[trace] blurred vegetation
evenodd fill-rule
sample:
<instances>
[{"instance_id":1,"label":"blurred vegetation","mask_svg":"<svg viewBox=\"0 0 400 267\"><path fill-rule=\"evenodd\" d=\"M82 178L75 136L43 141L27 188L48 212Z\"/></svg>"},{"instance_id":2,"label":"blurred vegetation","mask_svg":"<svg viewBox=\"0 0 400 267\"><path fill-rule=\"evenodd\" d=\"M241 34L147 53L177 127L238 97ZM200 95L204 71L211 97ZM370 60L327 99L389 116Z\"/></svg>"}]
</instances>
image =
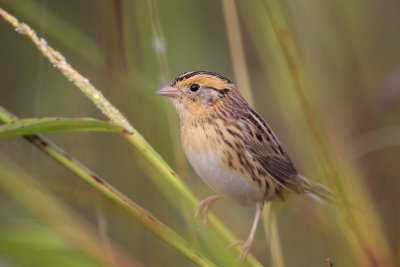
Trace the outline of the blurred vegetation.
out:
<instances>
[{"instance_id":1,"label":"blurred vegetation","mask_svg":"<svg viewBox=\"0 0 400 267\"><path fill-rule=\"evenodd\" d=\"M252 252L263 265L286 266L325 266L325 259L329 257L339 266L400 266L400 213L396 210L399 203L400 119L400 2L386 0L378 1L236 1L237 17L233 1L189 1L177 0L121 1L0 0L0 6L30 26L53 47L62 52L70 64L91 81L128 119L192 190L198 199L212 194L187 163L180 148L178 118L169 102L154 94L155 90L182 72L199 69L218 72L242 85L256 109L267 120L289 152L302 174L314 180L329 184L340 196L340 201L349 200L351 204L345 208L316 204L301 196L274 205L275 219L265 220L265 227L259 227ZM192 264L181 254L130 220L123 210L44 154L19 137L0 139L0 265L19 266L187 266ZM50 139L88 167L105 178L112 185L175 231L218 265L233 266L235 255L209 226L199 228L193 220L191 207L183 196L130 144L115 134L90 132L47 134ZM27 38L18 34L4 21L0 19L0 105L22 118L63 117L90 117L106 120L91 102L53 67ZM212 211L237 237L245 238L249 231L254 211L222 200Z\"/></svg>"}]
</instances>

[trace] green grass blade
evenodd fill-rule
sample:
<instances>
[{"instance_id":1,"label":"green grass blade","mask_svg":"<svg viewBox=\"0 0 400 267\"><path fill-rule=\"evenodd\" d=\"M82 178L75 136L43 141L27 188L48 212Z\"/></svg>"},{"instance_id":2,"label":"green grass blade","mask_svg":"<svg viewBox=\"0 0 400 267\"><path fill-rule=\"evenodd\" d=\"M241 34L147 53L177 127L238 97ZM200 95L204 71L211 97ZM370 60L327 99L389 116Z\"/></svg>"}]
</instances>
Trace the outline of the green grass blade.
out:
<instances>
[{"instance_id":1,"label":"green grass blade","mask_svg":"<svg viewBox=\"0 0 400 267\"><path fill-rule=\"evenodd\" d=\"M42 118L38 119L34 118L27 119L23 119L0 125L0 138L25 135L29 135L41 133L67 132L72 131L101 131L122 132L123 128L113 123L103 121L90 118ZM0 109L4 109L1 106Z\"/></svg>"},{"instance_id":2,"label":"green grass blade","mask_svg":"<svg viewBox=\"0 0 400 267\"><path fill-rule=\"evenodd\" d=\"M240 24L236 4L234 0L221 0L222 4L225 23L228 40L233 67L237 85L242 94L250 105L254 104L252 92L250 84L249 74L246 62L245 52L242 35L240 28Z\"/></svg>"},{"instance_id":3,"label":"green grass blade","mask_svg":"<svg viewBox=\"0 0 400 267\"><path fill-rule=\"evenodd\" d=\"M151 232L179 251L181 253L200 266L216 266L211 261L204 257L192 248L190 244L175 232L156 218L149 212L139 206L105 181L92 171L79 162L45 138L39 135L26 135L25 138L44 152L53 158L93 187L100 192L112 200L125 210L139 223ZM0 121L9 123L17 117L3 108L0 108Z\"/></svg>"}]
</instances>

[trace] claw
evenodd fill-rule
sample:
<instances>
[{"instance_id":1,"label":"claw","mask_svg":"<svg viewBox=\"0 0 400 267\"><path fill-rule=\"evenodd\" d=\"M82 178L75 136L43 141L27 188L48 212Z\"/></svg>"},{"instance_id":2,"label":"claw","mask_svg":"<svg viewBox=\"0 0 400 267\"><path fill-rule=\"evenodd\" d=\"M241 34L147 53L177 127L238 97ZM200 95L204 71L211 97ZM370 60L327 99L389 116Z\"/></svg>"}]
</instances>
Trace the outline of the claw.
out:
<instances>
[{"instance_id":1,"label":"claw","mask_svg":"<svg viewBox=\"0 0 400 267\"><path fill-rule=\"evenodd\" d=\"M233 248L237 246L243 246L245 242L246 241L240 240L238 240L228 246L229 249Z\"/></svg>"},{"instance_id":2,"label":"claw","mask_svg":"<svg viewBox=\"0 0 400 267\"><path fill-rule=\"evenodd\" d=\"M195 207L194 210L194 214L195 218L199 218L201 211L203 214L203 219L202 224L204 224L204 225L208 223L208 212L211 207L212 204L217 200L221 199L221 196L217 195L213 196L211 196L206 198L206 199L201 200Z\"/></svg>"},{"instance_id":3,"label":"claw","mask_svg":"<svg viewBox=\"0 0 400 267\"><path fill-rule=\"evenodd\" d=\"M240 260L244 260L248 254L250 250L253 240L247 240L242 246L242 248L240 252L239 257Z\"/></svg>"},{"instance_id":4,"label":"claw","mask_svg":"<svg viewBox=\"0 0 400 267\"><path fill-rule=\"evenodd\" d=\"M244 241L242 240L238 240L233 243L232 244L228 246L228 248L232 248L238 246L242 246L239 256L240 261L241 260L244 260L249 252L252 244L253 240L247 239L249 240Z\"/></svg>"}]
</instances>

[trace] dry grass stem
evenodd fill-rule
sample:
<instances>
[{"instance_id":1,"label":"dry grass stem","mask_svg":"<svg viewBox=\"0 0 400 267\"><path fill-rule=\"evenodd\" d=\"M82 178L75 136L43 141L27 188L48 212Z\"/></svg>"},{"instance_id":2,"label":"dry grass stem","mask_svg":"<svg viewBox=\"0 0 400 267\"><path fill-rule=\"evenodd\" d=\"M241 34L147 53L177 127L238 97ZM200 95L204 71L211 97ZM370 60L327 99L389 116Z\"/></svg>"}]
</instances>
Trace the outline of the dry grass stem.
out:
<instances>
[{"instance_id":1,"label":"dry grass stem","mask_svg":"<svg viewBox=\"0 0 400 267\"><path fill-rule=\"evenodd\" d=\"M248 102L253 105L254 104L251 89L246 61L246 57L244 51L242 36L240 28L239 18L235 2L235 0L222 0L223 11L228 38L231 58L233 63L233 67L237 85L243 95Z\"/></svg>"}]
</instances>

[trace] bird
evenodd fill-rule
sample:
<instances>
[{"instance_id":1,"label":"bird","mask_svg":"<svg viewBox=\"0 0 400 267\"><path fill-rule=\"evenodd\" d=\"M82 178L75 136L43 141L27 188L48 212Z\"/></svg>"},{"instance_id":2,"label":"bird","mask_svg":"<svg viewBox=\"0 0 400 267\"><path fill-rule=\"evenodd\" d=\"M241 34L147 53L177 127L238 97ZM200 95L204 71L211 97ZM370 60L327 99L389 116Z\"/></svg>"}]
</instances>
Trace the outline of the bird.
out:
<instances>
[{"instance_id":1,"label":"bird","mask_svg":"<svg viewBox=\"0 0 400 267\"><path fill-rule=\"evenodd\" d=\"M278 199L283 199L287 192L307 195L320 200L330 200L334 197L329 189L322 185L311 181L299 174L288 154L281 144L277 137L265 121L248 103L241 94L233 82L219 74L209 71L200 70L187 72L180 75L169 84L156 91L160 95L169 97L174 105L180 118L180 129L182 146L190 163L200 178L217 194L200 201L195 208L195 217L202 213L206 222L208 211L213 203L222 198L231 199L240 205L254 207L256 211L250 233L246 241L237 241L233 245L242 245L239 255L240 259L245 259L250 250L262 212L265 203Z\"/></svg>"}]
</instances>

